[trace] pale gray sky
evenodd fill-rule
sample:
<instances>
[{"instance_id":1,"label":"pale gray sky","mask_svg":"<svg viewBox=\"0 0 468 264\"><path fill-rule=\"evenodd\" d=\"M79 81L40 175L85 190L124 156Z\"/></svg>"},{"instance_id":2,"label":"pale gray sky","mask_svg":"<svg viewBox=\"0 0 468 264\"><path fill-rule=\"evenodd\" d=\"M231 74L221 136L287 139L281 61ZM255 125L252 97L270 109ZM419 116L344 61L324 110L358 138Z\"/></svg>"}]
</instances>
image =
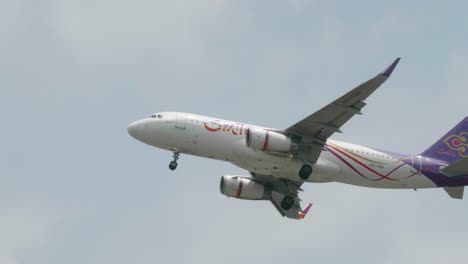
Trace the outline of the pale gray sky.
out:
<instances>
[{"instance_id":1,"label":"pale gray sky","mask_svg":"<svg viewBox=\"0 0 468 264\"><path fill-rule=\"evenodd\" d=\"M377 190L338 184L307 184L302 199L316 203L306 221L299 222L281 218L269 202L251 202L225 198L218 191L219 178L225 174L248 174L242 170L226 163L182 155L177 171L168 171L171 153L141 144L127 134L126 127L131 122L157 111L185 111L284 129L377 73L400 55L402 60L391 79L369 99L364 115L351 120L336 139L408 153L420 153L467 115L466 102L468 82L468 25L466 1L309 1L247 1L201 0L197 1L49 0L0 1L0 115L2 119L0 201L0 264L165 263L273 263L296 262L337 263L433 263L466 261L464 251L468 246L468 202L451 200L442 190Z\"/></svg>"}]
</instances>

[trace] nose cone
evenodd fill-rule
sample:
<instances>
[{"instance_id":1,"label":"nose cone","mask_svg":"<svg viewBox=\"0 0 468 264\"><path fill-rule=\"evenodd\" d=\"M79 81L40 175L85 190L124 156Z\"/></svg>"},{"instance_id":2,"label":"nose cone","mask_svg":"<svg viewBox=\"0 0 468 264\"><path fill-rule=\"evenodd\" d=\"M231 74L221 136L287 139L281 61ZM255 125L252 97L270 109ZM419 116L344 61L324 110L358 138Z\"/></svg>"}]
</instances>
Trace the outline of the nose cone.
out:
<instances>
[{"instance_id":1,"label":"nose cone","mask_svg":"<svg viewBox=\"0 0 468 264\"><path fill-rule=\"evenodd\" d=\"M127 129L129 134L136 139L140 140L140 133L141 128L140 123L141 122L137 121L130 124Z\"/></svg>"},{"instance_id":2,"label":"nose cone","mask_svg":"<svg viewBox=\"0 0 468 264\"><path fill-rule=\"evenodd\" d=\"M134 138L142 142L150 145L153 139L154 131L153 127L154 127L153 121L150 119L143 119L137 121L130 124L127 129L129 134Z\"/></svg>"}]
</instances>

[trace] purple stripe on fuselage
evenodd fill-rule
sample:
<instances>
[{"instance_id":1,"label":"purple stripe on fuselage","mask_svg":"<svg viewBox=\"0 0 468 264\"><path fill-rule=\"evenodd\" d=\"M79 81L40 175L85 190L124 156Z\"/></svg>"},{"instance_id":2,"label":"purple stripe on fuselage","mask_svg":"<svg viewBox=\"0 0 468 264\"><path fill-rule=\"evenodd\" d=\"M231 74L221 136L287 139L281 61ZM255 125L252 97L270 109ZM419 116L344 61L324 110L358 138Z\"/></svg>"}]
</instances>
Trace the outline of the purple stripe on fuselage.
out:
<instances>
[{"instance_id":1,"label":"purple stripe on fuselage","mask_svg":"<svg viewBox=\"0 0 468 264\"><path fill-rule=\"evenodd\" d=\"M326 151L327 150L335 156L349 167L359 175L364 178L367 179L369 179L366 177L362 174L354 167L347 161L344 159L330 148L327 146L325 146Z\"/></svg>"},{"instance_id":2,"label":"purple stripe on fuselage","mask_svg":"<svg viewBox=\"0 0 468 264\"><path fill-rule=\"evenodd\" d=\"M390 175L398 169L405 165L405 163L402 164L396 167L386 175L385 176L387 177L382 177L378 179L372 181L380 181L380 180L388 178L389 174ZM411 177L412 176L414 175L409 175L407 178ZM392 180L396 180L398 179L394 179L390 178Z\"/></svg>"},{"instance_id":3,"label":"purple stripe on fuselage","mask_svg":"<svg viewBox=\"0 0 468 264\"><path fill-rule=\"evenodd\" d=\"M381 150L373 148L373 149L386 154L393 157L401 160L408 165L412 167L417 171L419 171L433 182L439 187L468 186L468 175L464 175L452 177L447 176L440 172L440 168L449 165L438 160L423 156L419 158L418 156L413 156L413 161L410 154L408 155Z\"/></svg>"},{"instance_id":4,"label":"purple stripe on fuselage","mask_svg":"<svg viewBox=\"0 0 468 264\"><path fill-rule=\"evenodd\" d=\"M421 157L408 155L370 148L371 149L378 151L397 159L401 160L405 164L400 165L390 172L387 176L391 174L399 168L406 164L412 167L415 171L420 172L426 177L439 187L468 186L468 175L464 175L452 177L447 176L441 173L440 170L441 167L447 166L447 164L441 161L425 157ZM341 161L363 178L374 181L379 181L385 178L376 179L376 180L367 178L361 173L352 165L329 147L325 145L325 149L331 153L335 156ZM417 173L415 173L410 176L412 176Z\"/></svg>"},{"instance_id":5,"label":"purple stripe on fuselage","mask_svg":"<svg viewBox=\"0 0 468 264\"><path fill-rule=\"evenodd\" d=\"M441 167L446 166L442 162L434 160L427 158L422 158L422 174L426 176L438 186L441 187L445 187L464 186L468 185L468 175L463 175L451 177L444 175L440 170Z\"/></svg>"}]
</instances>

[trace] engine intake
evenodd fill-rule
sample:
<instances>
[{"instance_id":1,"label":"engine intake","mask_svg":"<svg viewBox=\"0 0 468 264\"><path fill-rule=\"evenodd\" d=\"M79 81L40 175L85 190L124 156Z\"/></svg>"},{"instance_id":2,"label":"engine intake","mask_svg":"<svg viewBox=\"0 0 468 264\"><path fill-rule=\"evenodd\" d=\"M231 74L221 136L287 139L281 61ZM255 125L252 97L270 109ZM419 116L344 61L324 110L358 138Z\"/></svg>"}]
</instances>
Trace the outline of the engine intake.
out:
<instances>
[{"instance_id":1,"label":"engine intake","mask_svg":"<svg viewBox=\"0 0 468 264\"><path fill-rule=\"evenodd\" d=\"M249 128L246 133L246 145L250 148L267 152L274 152L289 153L294 152L297 147L290 138L280 133L264 129L254 128Z\"/></svg>"},{"instance_id":2,"label":"engine intake","mask_svg":"<svg viewBox=\"0 0 468 264\"><path fill-rule=\"evenodd\" d=\"M229 197L234 197L239 199L252 200L268 200L271 196L271 189L260 183L255 182L248 178L241 176L226 175L221 178L220 185L220 192L225 195Z\"/></svg>"}]
</instances>

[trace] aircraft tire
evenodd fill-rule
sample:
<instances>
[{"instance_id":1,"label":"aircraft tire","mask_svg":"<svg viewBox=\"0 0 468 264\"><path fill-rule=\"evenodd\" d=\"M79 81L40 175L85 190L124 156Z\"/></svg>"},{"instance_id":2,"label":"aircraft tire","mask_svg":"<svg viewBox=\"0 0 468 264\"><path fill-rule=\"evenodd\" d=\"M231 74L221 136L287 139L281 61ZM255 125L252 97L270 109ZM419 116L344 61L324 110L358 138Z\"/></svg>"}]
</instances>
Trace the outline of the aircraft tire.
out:
<instances>
[{"instance_id":1,"label":"aircraft tire","mask_svg":"<svg viewBox=\"0 0 468 264\"><path fill-rule=\"evenodd\" d=\"M294 203L294 198L292 196L286 195L281 202L281 208L284 210L289 210L292 206Z\"/></svg>"},{"instance_id":2,"label":"aircraft tire","mask_svg":"<svg viewBox=\"0 0 468 264\"><path fill-rule=\"evenodd\" d=\"M299 177L304 180L307 180L309 178L313 171L311 166L307 164L304 164L301 168L299 172Z\"/></svg>"},{"instance_id":3,"label":"aircraft tire","mask_svg":"<svg viewBox=\"0 0 468 264\"><path fill-rule=\"evenodd\" d=\"M178 164L177 163L176 161L171 161L169 165L170 170L175 170L176 169Z\"/></svg>"}]
</instances>

